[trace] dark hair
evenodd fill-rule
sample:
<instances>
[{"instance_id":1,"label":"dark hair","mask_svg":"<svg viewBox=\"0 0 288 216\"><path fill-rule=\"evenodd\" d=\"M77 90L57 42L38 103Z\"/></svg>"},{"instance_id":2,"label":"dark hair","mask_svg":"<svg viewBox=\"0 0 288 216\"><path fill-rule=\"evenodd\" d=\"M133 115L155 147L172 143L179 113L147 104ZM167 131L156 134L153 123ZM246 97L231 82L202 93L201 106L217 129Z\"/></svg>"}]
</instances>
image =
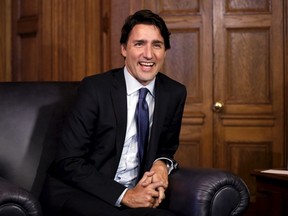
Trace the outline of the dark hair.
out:
<instances>
[{"instance_id":1,"label":"dark hair","mask_svg":"<svg viewBox=\"0 0 288 216\"><path fill-rule=\"evenodd\" d=\"M136 12L132 15L128 16L122 28L121 33L120 44L127 44L128 39L131 31L135 25L140 24L144 24L153 25L157 27L160 31L161 35L164 39L165 50L170 49L170 33L163 19L158 15L149 10L141 10Z\"/></svg>"}]
</instances>

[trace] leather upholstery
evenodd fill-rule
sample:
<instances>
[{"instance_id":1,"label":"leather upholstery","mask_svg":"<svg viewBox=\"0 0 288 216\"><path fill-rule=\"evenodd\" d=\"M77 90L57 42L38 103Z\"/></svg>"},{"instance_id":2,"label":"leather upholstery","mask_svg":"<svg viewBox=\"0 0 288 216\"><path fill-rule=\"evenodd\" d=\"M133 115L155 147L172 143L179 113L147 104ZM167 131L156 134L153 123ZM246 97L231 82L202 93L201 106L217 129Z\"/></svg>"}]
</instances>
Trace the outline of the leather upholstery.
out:
<instances>
[{"instance_id":1,"label":"leather upholstery","mask_svg":"<svg viewBox=\"0 0 288 216\"><path fill-rule=\"evenodd\" d=\"M38 197L44 180L47 168L53 159L57 142L66 113L72 102L77 90L78 82L10 82L0 84L0 177L0 215L9 216L38 216L42 215L40 206L38 201ZM175 212L178 216L210 216L241 215L247 208L249 204L249 192L247 187L243 181L238 177L229 172L216 169L184 169L180 169L171 175L171 180L166 202L169 208Z\"/></svg>"},{"instance_id":2,"label":"leather upholstery","mask_svg":"<svg viewBox=\"0 0 288 216\"><path fill-rule=\"evenodd\" d=\"M0 215L3 216L27 216L25 215L33 216L37 216L41 214L41 209L39 205L39 202L27 191L22 189L15 185L0 177Z\"/></svg>"},{"instance_id":3,"label":"leather upholstery","mask_svg":"<svg viewBox=\"0 0 288 216\"><path fill-rule=\"evenodd\" d=\"M246 209L249 204L249 193L245 184L240 178L229 172L216 169L202 169L204 168L186 169L182 168L175 172L170 179L170 189L169 193L173 192L173 196L169 196L169 207L179 214L176 215L203 216L207 216L241 215Z\"/></svg>"}]
</instances>

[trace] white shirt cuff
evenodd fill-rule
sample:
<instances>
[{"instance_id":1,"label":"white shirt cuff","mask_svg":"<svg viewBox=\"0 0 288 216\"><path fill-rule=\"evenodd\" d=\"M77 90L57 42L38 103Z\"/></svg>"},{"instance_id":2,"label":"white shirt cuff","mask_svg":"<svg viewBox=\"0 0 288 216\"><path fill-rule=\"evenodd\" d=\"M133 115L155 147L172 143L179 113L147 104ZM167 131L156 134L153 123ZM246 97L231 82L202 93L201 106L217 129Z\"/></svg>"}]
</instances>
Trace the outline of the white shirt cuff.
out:
<instances>
[{"instance_id":1,"label":"white shirt cuff","mask_svg":"<svg viewBox=\"0 0 288 216\"><path fill-rule=\"evenodd\" d=\"M122 193L117 200L115 204L116 207L121 207L121 202L124 196L128 189L127 187Z\"/></svg>"}]
</instances>

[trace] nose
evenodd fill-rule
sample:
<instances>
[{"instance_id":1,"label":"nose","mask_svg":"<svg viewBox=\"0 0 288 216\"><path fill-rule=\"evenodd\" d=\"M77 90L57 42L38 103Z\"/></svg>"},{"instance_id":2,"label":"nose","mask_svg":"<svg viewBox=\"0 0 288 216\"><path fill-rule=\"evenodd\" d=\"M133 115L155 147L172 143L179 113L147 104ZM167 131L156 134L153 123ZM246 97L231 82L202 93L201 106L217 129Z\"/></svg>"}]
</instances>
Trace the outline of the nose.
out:
<instances>
[{"instance_id":1,"label":"nose","mask_svg":"<svg viewBox=\"0 0 288 216\"><path fill-rule=\"evenodd\" d=\"M148 59L152 59L153 57L153 51L151 46L150 45L146 45L148 46L145 46L143 56L144 54L144 58Z\"/></svg>"}]
</instances>

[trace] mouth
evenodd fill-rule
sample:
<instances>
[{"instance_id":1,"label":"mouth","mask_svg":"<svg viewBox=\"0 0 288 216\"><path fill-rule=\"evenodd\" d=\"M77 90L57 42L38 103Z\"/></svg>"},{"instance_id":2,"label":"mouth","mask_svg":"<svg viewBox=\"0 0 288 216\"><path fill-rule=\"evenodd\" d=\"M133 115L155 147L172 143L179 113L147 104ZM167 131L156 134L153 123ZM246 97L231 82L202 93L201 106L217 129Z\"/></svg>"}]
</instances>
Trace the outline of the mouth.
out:
<instances>
[{"instance_id":1,"label":"mouth","mask_svg":"<svg viewBox=\"0 0 288 216\"><path fill-rule=\"evenodd\" d=\"M155 64L156 63L150 62L139 62L139 65L144 68L149 69L151 69Z\"/></svg>"}]
</instances>

